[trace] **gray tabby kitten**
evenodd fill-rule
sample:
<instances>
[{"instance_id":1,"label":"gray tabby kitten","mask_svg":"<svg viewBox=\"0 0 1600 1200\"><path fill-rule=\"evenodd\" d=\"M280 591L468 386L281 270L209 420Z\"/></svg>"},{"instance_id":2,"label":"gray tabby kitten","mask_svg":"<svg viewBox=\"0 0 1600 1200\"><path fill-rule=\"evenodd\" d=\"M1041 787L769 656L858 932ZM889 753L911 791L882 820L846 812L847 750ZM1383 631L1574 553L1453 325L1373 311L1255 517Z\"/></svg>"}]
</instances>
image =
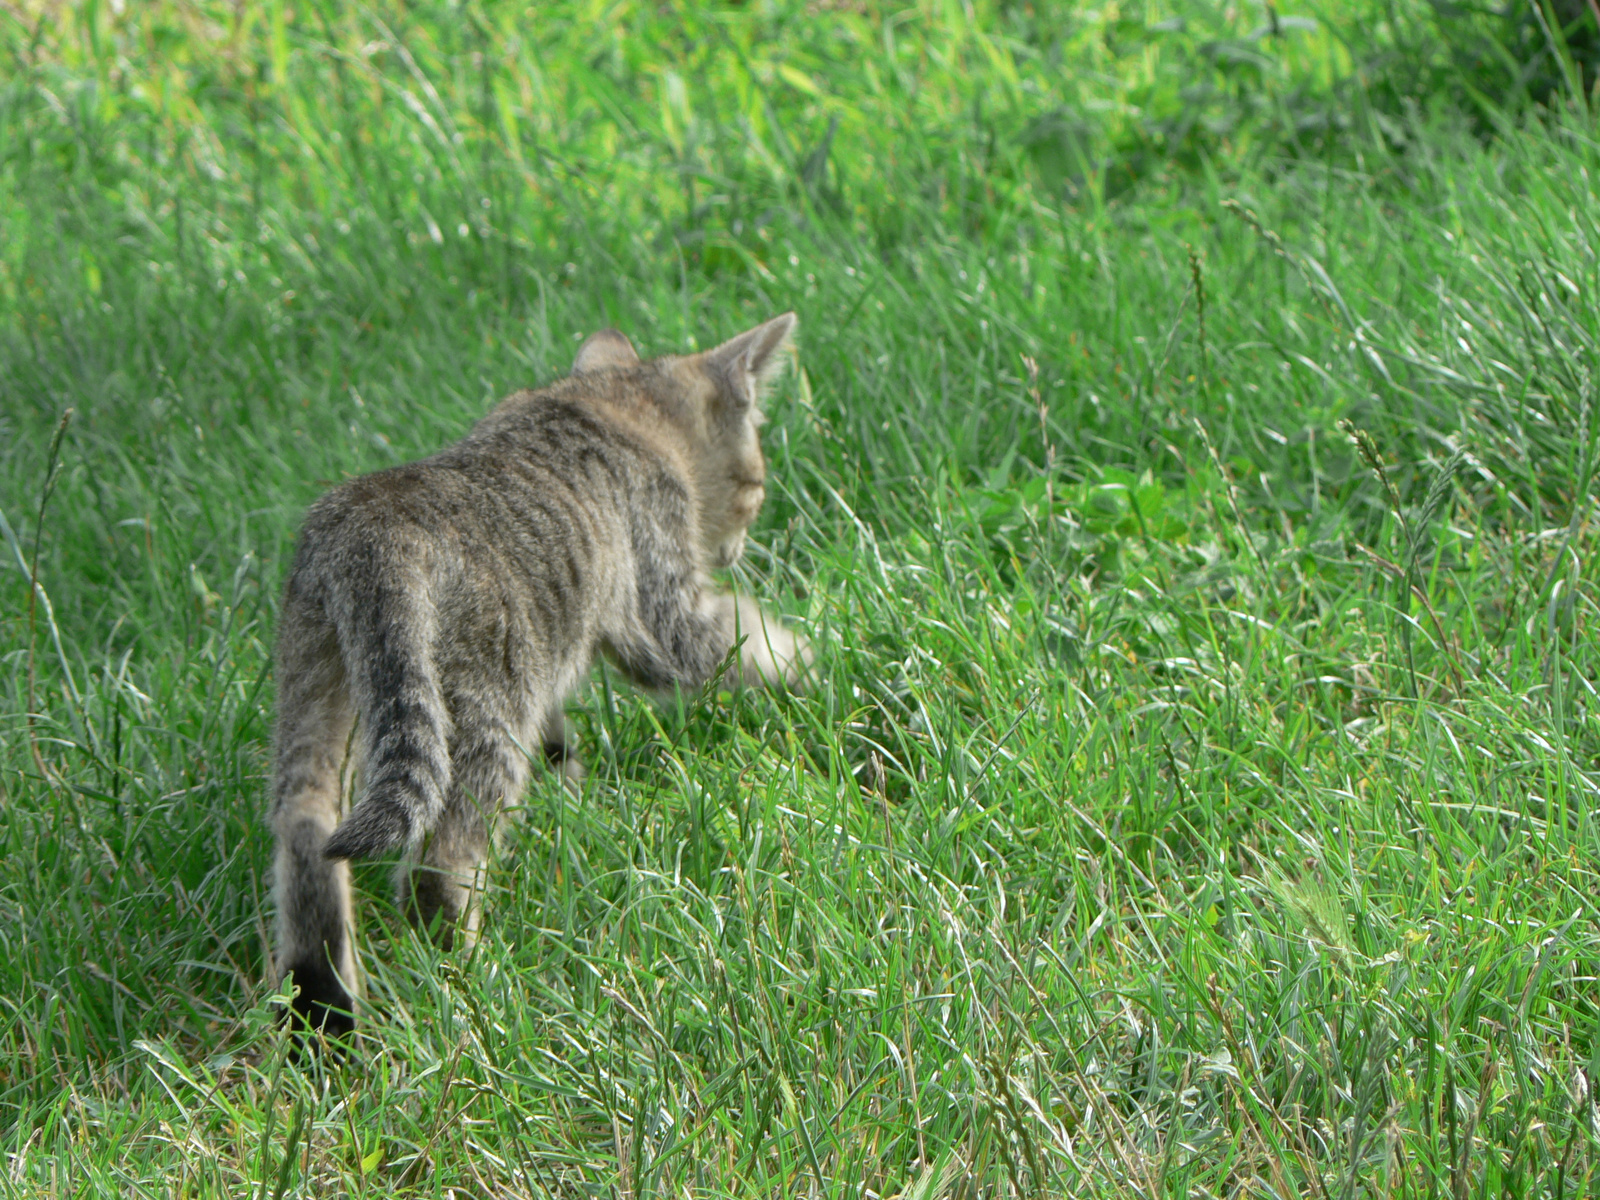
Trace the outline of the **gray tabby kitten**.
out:
<instances>
[{"instance_id":1,"label":"gray tabby kitten","mask_svg":"<svg viewBox=\"0 0 1600 1200\"><path fill-rule=\"evenodd\" d=\"M504 399L460 442L430 458L343 483L314 504L306 519L284 597L277 657L279 700L272 822L277 838L278 977L294 976L296 1022L339 1035L352 1029L356 981L348 859L404 848L396 889L411 920L449 944L455 931L473 939L495 816L524 791L531 745L574 778L582 768L567 755L562 704L602 649L638 684L655 689L701 686L743 638L732 681L797 686L811 657L807 644L748 600L712 591L707 571L734 563L764 498L760 400L781 366L797 318L790 312L699 355L641 361L624 335L607 329L584 342L569 378ZM360 769L360 800L340 823L347 758Z\"/></svg>"}]
</instances>

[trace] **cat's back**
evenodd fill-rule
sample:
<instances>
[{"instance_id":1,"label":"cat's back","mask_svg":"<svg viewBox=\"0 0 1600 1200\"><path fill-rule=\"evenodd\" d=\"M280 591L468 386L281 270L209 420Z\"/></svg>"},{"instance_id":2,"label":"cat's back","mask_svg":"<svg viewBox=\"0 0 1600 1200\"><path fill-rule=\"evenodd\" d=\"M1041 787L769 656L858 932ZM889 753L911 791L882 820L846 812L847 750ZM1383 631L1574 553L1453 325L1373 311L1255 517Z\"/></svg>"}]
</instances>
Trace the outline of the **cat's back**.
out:
<instances>
[{"instance_id":1,"label":"cat's back","mask_svg":"<svg viewBox=\"0 0 1600 1200\"><path fill-rule=\"evenodd\" d=\"M507 396L462 439L432 456L348 480L327 491L307 512L296 557L295 575L339 576L359 564L405 566L433 580L498 592L543 579L571 596L614 575L627 551L629 514L641 487L671 471L660 451L587 382L568 380Z\"/></svg>"}]
</instances>

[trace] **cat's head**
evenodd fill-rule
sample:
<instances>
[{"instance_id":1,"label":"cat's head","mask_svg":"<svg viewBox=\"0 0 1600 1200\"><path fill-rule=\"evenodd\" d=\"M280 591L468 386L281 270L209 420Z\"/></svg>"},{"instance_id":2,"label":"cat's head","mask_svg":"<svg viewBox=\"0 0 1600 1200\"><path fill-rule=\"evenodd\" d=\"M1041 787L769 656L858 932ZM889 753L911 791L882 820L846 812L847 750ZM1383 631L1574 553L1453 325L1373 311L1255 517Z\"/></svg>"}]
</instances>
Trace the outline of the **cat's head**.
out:
<instances>
[{"instance_id":1,"label":"cat's head","mask_svg":"<svg viewBox=\"0 0 1600 1200\"><path fill-rule=\"evenodd\" d=\"M646 378L653 399L683 435L698 502L698 525L702 547L711 566L730 566L743 552L747 529L756 517L765 498L765 464L758 432L763 419L761 402L783 368L797 319L792 311L769 320L709 350L694 355L653 360ZM633 347L622 334L607 329L590 337L580 350L573 368L576 373L641 365Z\"/></svg>"}]
</instances>

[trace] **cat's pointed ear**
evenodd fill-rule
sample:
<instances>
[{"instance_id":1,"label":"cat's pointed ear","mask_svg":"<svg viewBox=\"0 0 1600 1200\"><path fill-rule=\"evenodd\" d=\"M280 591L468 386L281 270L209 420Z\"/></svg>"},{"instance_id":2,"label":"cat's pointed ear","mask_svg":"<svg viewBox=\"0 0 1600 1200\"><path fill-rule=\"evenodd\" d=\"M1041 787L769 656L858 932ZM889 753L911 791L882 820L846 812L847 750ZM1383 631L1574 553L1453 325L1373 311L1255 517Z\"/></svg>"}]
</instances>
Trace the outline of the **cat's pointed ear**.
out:
<instances>
[{"instance_id":1,"label":"cat's pointed ear","mask_svg":"<svg viewBox=\"0 0 1600 1200\"><path fill-rule=\"evenodd\" d=\"M614 329L605 329L595 333L585 340L578 352L572 370L575 375L610 368L621 368L637 365L641 360L626 336Z\"/></svg>"},{"instance_id":2,"label":"cat's pointed ear","mask_svg":"<svg viewBox=\"0 0 1600 1200\"><path fill-rule=\"evenodd\" d=\"M705 360L709 369L727 381L735 395L745 404L756 403L783 368L784 356L781 352L789 342L797 323L796 313L788 312L755 327L706 352Z\"/></svg>"}]
</instances>

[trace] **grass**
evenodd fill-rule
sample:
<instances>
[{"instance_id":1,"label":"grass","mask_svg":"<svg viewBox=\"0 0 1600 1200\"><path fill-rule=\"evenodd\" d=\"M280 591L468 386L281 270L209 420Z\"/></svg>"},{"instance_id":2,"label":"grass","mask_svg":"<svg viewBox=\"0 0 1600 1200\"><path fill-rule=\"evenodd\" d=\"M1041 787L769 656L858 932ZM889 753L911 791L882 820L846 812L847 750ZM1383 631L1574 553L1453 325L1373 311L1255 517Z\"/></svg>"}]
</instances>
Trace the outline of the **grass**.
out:
<instances>
[{"instance_id":1,"label":"grass","mask_svg":"<svg viewBox=\"0 0 1600 1200\"><path fill-rule=\"evenodd\" d=\"M0 1188L15 1195L824 1196L1584 1196L1596 1186L1597 991L1595 353L1600 326L1596 129L1578 101L1473 141L1446 107L1388 105L1366 69L1425 23L1416 9L1265 14L1200 6L724 6L158 3L12 9L0 21L0 550ZM821 647L823 686L807 697L703 695L657 710L601 677L573 706L592 774L581 800L541 776L496 870L486 937L472 953L439 956L384 914L382 870L369 870L362 950L374 1003L359 1059L335 1071L289 1065L268 980L264 801L275 603L299 515L329 481L432 451L509 389L562 374L582 334L614 323L649 352L683 351L793 306L802 348L767 429L772 494L737 582L793 616Z\"/></svg>"}]
</instances>

